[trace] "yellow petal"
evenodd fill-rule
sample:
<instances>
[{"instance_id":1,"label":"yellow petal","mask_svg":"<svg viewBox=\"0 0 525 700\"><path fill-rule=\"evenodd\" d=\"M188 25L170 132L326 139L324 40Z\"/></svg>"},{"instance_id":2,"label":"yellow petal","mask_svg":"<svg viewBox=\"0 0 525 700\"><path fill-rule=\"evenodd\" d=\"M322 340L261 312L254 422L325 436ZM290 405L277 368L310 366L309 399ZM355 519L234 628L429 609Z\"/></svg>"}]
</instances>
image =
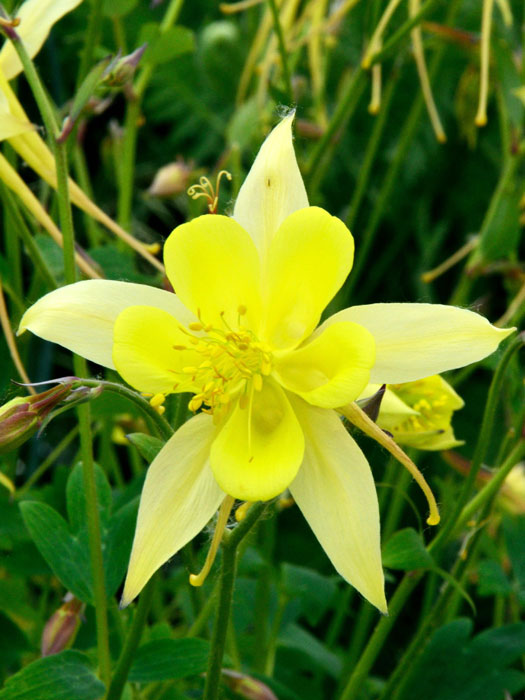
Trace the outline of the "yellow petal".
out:
<instances>
[{"instance_id":1,"label":"yellow petal","mask_svg":"<svg viewBox=\"0 0 525 700\"><path fill-rule=\"evenodd\" d=\"M252 502L271 499L286 489L294 478L303 458L304 440L301 428L285 394L279 386L270 380L266 380L261 391L253 393L253 401L244 408L237 403L213 444L211 451L211 464L216 480L224 491L235 498Z\"/></svg>"},{"instance_id":2,"label":"yellow petal","mask_svg":"<svg viewBox=\"0 0 525 700\"><path fill-rule=\"evenodd\" d=\"M376 342L376 363L371 372L371 383L404 383L464 366L480 360L494 352L502 340L512 333L515 329L500 329L490 324L486 318L472 311L451 306L420 303L380 303L368 305L355 306L335 314L320 327L319 332L332 323L343 321L352 321L364 326L372 333Z\"/></svg>"},{"instance_id":3,"label":"yellow petal","mask_svg":"<svg viewBox=\"0 0 525 700\"><path fill-rule=\"evenodd\" d=\"M270 242L285 219L296 210L308 207L308 198L295 156L292 138L292 125L295 113L291 113L276 126L264 142L239 192L235 205L233 216L251 235L263 259L265 258Z\"/></svg>"},{"instance_id":4,"label":"yellow petal","mask_svg":"<svg viewBox=\"0 0 525 700\"><path fill-rule=\"evenodd\" d=\"M29 122L18 118L2 110L0 112L0 140L5 140L26 132L34 130L35 126Z\"/></svg>"},{"instance_id":5,"label":"yellow petal","mask_svg":"<svg viewBox=\"0 0 525 700\"><path fill-rule=\"evenodd\" d=\"M176 228L167 239L164 249L164 258L167 274L177 294L186 306L202 318L203 322L225 330L224 319L229 326L237 328L239 319L239 307L245 307L247 323L253 328L258 322L260 314L259 281L259 260L256 248L246 231L235 220L219 215L204 215Z\"/></svg>"},{"instance_id":6,"label":"yellow petal","mask_svg":"<svg viewBox=\"0 0 525 700\"><path fill-rule=\"evenodd\" d=\"M358 446L345 429L335 412L312 407L296 399L293 404L305 435L305 458L300 470L290 487L291 493L320 543L339 574L360 592L366 599L383 613L387 612L380 549L379 510L373 477L367 460Z\"/></svg>"},{"instance_id":7,"label":"yellow petal","mask_svg":"<svg viewBox=\"0 0 525 700\"><path fill-rule=\"evenodd\" d=\"M213 476L208 461L210 445L215 433L212 418L204 414L200 414L187 421L164 446L149 468L142 492L133 546L121 604L126 606L135 598L156 570L201 531L217 510L224 497Z\"/></svg>"},{"instance_id":8,"label":"yellow petal","mask_svg":"<svg viewBox=\"0 0 525 700\"><path fill-rule=\"evenodd\" d=\"M262 336L276 348L294 348L311 333L318 323L323 310L344 282L352 266L354 249L353 236L342 222L319 207L310 207L291 214L281 226L270 246L263 286L267 296L263 299L264 313Z\"/></svg>"},{"instance_id":9,"label":"yellow petal","mask_svg":"<svg viewBox=\"0 0 525 700\"><path fill-rule=\"evenodd\" d=\"M171 314L159 308L141 305L128 307L121 312L115 321L113 337L113 358L114 366L126 382L141 392L166 394L175 391L189 391L193 388L190 375L184 374L183 369L190 366L198 366L202 361L202 356L192 350L176 350L176 346L190 346L188 335L182 331L180 322Z\"/></svg>"},{"instance_id":10,"label":"yellow petal","mask_svg":"<svg viewBox=\"0 0 525 700\"><path fill-rule=\"evenodd\" d=\"M96 363L107 367L114 368L112 356L113 338L113 326L118 315L128 306L146 304L164 309L185 324L195 320L194 316L187 310L175 295L163 290L145 285L109 280L88 280L54 290L40 299L27 310L21 320L18 333L29 330L43 339L57 343Z\"/></svg>"},{"instance_id":11,"label":"yellow petal","mask_svg":"<svg viewBox=\"0 0 525 700\"><path fill-rule=\"evenodd\" d=\"M26 0L15 15L21 21L17 31L22 40L30 57L34 57L38 52L56 21L79 5L82 0ZM4 74L7 80L10 80L22 71L22 66L10 41L6 41L0 52L0 69Z\"/></svg>"},{"instance_id":12,"label":"yellow petal","mask_svg":"<svg viewBox=\"0 0 525 700\"><path fill-rule=\"evenodd\" d=\"M361 393L368 382L371 368L375 359L375 345L373 337L365 328L353 323L341 323L331 325L311 342L281 356L275 358L274 367L279 382L287 389L299 395L309 403L327 408L335 408L355 399Z\"/></svg>"}]
</instances>

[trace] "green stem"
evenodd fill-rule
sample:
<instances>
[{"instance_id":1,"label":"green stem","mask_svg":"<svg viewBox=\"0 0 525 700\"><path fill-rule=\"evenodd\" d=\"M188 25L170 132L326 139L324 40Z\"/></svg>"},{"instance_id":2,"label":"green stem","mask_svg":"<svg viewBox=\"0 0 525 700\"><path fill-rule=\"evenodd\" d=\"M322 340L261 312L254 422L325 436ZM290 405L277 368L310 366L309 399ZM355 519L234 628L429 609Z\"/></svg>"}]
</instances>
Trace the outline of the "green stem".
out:
<instances>
[{"instance_id":1,"label":"green stem","mask_svg":"<svg viewBox=\"0 0 525 700\"><path fill-rule=\"evenodd\" d=\"M166 419L155 410L148 401L135 391L115 382L100 380L83 378L79 379L83 386L92 387L97 387L102 386L104 390L110 391L133 401L154 423L160 435L163 439L167 440L173 435L174 431Z\"/></svg>"},{"instance_id":2,"label":"green stem","mask_svg":"<svg viewBox=\"0 0 525 700\"><path fill-rule=\"evenodd\" d=\"M508 475L512 469L522 458L525 454L525 440L520 440L503 463L495 474L490 480L462 510L459 516L454 531L461 530L463 526L471 520L475 513L479 510L496 495Z\"/></svg>"},{"instance_id":3,"label":"green stem","mask_svg":"<svg viewBox=\"0 0 525 700\"><path fill-rule=\"evenodd\" d=\"M421 7L419 11L411 17L391 36L389 40L385 42L381 50L375 53L371 59L370 66L383 61L391 55L399 42L429 13L438 0L427 0Z\"/></svg>"},{"instance_id":4,"label":"green stem","mask_svg":"<svg viewBox=\"0 0 525 700\"><path fill-rule=\"evenodd\" d=\"M380 111L374 121L372 132L368 141L365 156L359 171L359 175L355 185L346 221L347 226L350 227L354 224L364 193L369 181L370 172L376 156L388 115L398 77L398 71L394 70L382 98Z\"/></svg>"},{"instance_id":5,"label":"green stem","mask_svg":"<svg viewBox=\"0 0 525 700\"><path fill-rule=\"evenodd\" d=\"M105 700L120 700L134 656L140 642L147 618L153 596L154 586L154 579L152 579L143 590L140 596L131 627L115 669Z\"/></svg>"},{"instance_id":6,"label":"green stem","mask_svg":"<svg viewBox=\"0 0 525 700\"><path fill-rule=\"evenodd\" d=\"M310 177L313 177L321 160L325 154L326 150L336 133L355 106L355 95L362 83L364 75L362 70L359 66L354 71L343 93L338 101L336 108L326 129L322 136L310 153L309 157L305 165L305 170Z\"/></svg>"},{"instance_id":7,"label":"green stem","mask_svg":"<svg viewBox=\"0 0 525 700\"><path fill-rule=\"evenodd\" d=\"M94 50L97 43L102 22L102 12L103 0L91 0L91 8L89 13L84 45L82 51L80 64L77 79L77 88L78 88L90 69L93 63Z\"/></svg>"},{"instance_id":8,"label":"green stem","mask_svg":"<svg viewBox=\"0 0 525 700\"><path fill-rule=\"evenodd\" d=\"M264 502L258 502L251 506L245 517L225 539L222 546L222 560L216 616L212 635L211 646L205 685L203 700L217 700L219 694L222 666L232 601L237 561L237 548L241 542L264 512L268 504Z\"/></svg>"},{"instance_id":9,"label":"green stem","mask_svg":"<svg viewBox=\"0 0 525 700\"><path fill-rule=\"evenodd\" d=\"M346 296L349 300L363 271L376 234L383 217L384 212L398 178L399 171L405 162L406 153L414 135L424 104L423 96L419 93L413 103L405 122L405 125L398 140L395 155L386 173L376 202L367 227L360 242L359 251L352 272L345 286ZM430 81L432 81L440 67L445 49L442 45L436 52L429 70ZM444 24L448 26L452 24L458 7L458 0L451 0Z\"/></svg>"},{"instance_id":10,"label":"green stem","mask_svg":"<svg viewBox=\"0 0 525 700\"><path fill-rule=\"evenodd\" d=\"M272 15L275 33L277 37L281 59L283 77L288 104L291 105L293 101L293 93L285 43L278 11L275 0L268 0L268 2Z\"/></svg>"},{"instance_id":11,"label":"green stem","mask_svg":"<svg viewBox=\"0 0 525 700\"><path fill-rule=\"evenodd\" d=\"M455 529L463 509L465 507L475 485L475 481L489 446L494 424L496 409L501 396L501 387L508 364L515 352L525 345L525 333L520 333L509 342L503 354L494 374L489 390L479 434L469 472L465 480L452 514L447 520L437 536L433 540L429 547L429 551L435 552L444 544Z\"/></svg>"},{"instance_id":12,"label":"green stem","mask_svg":"<svg viewBox=\"0 0 525 700\"><path fill-rule=\"evenodd\" d=\"M110 678L111 666L107 612L107 607L99 515L95 479L92 445L90 406L88 402L77 407L79 423L84 485L87 508L87 524L93 580L98 648L101 679L107 684ZM75 245L73 222L69 194L66 143L59 144L57 140L60 129L53 107L49 100L35 68L19 36L13 31L9 36L20 59L28 82L36 101L46 129L55 160L59 215L63 238L63 258L66 283L70 284L76 281L74 250ZM87 373L86 361L79 356L74 356L74 370L78 376Z\"/></svg>"},{"instance_id":13,"label":"green stem","mask_svg":"<svg viewBox=\"0 0 525 700\"><path fill-rule=\"evenodd\" d=\"M383 617L378 623L367 645L345 687L339 700L355 700L361 693L363 684L384 644L403 607L422 576L422 572L416 572L404 576L389 604L389 617Z\"/></svg>"},{"instance_id":14,"label":"green stem","mask_svg":"<svg viewBox=\"0 0 525 700\"><path fill-rule=\"evenodd\" d=\"M16 497L19 498L24 494L31 489L34 484L40 479L47 470L55 461L58 457L78 435L78 426L75 426L56 446L39 466L31 475L27 480L16 492Z\"/></svg>"},{"instance_id":15,"label":"green stem","mask_svg":"<svg viewBox=\"0 0 525 700\"><path fill-rule=\"evenodd\" d=\"M7 189L3 183L0 183L0 195L11 218L16 232L22 241L33 263L40 274L43 280L50 289L56 289L58 284L33 237L16 201L11 192Z\"/></svg>"},{"instance_id":16,"label":"green stem","mask_svg":"<svg viewBox=\"0 0 525 700\"><path fill-rule=\"evenodd\" d=\"M142 97L153 73L153 65L145 62L132 90L133 96L128 103L125 120L125 125L122 148L117 209L118 213L117 217L120 225L126 229L130 229L131 217L131 210L134 180L137 134L140 114ZM176 22L183 5L183 0L171 0L159 28L160 35L164 33Z\"/></svg>"}]
</instances>

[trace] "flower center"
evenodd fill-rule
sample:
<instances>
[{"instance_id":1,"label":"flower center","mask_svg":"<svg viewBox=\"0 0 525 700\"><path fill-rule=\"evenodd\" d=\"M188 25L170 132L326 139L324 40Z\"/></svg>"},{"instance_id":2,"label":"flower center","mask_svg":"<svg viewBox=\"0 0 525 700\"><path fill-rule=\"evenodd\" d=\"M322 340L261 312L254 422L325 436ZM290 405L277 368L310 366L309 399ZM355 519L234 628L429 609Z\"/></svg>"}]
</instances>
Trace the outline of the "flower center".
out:
<instances>
[{"instance_id":1,"label":"flower center","mask_svg":"<svg viewBox=\"0 0 525 700\"><path fill-rule=\"evenodd\" d=\"M197 365L184 367L181 374L192 383L194 391L196 384L200 389L189 402L189 409L194 412L200 410L212 414L217 421L226 412L231 401L238 398L241 408L248 406L254 391L261 391L263 384L263 378L272 372L272 356L269 346L259 341L252 331L241 326L242 317L246 312L246 307L240 306L238 310L238 329L234 330L227 325L222 312L221 317L224 328L216 328L201 321L189 324L188 328L181 328L187 336L192 350L199 354L203 360ZM176 346L175 349L186 350L187 346Z\"/></svg>"}]
</instances>

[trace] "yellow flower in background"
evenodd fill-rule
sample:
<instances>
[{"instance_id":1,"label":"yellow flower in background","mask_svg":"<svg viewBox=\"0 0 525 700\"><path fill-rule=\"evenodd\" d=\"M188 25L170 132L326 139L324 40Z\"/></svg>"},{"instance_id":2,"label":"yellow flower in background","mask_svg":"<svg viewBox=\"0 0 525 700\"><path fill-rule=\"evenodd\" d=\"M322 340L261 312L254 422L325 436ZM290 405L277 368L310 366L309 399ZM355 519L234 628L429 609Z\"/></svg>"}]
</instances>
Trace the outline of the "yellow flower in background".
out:
<instances>
[{"instance_id":1,"label":"yellow flower in background","mask_svg":"<svg viewBox=\"0 0 525 700\"><path fill-rule=\"evenodd\" d=\"M165 268L177 295L152 287L115 281L93 280L64 287L43 297L25 313L20 327L66 347L99 364L116 369L137 390L154 394L156 403L167 393L192 391L191 409L199 412L175 432L149 468L142 494L134 543L122 601L127 605L140 591L154 572L203 528L227 496L252 501L271 499L288 488L338 572L383 612L386 608L380 552L379 510L371 470L359 446L346 431L335 409L356 400L369 383L406 383L479 360L491 353L512 330L497 329L477 313L453 307L427 304L375 304L358 306L339 312L317 327L323 310L343 284L353 262L353 237L342 222L318 207L310 207L294 154L291 131L293 115L289 115L268 135L239 193L232 218L208 214L176 228L167 240L164 251Z\"/></svg>"},{"instance_id":2,"label":"yellow flower in background","mask_svg":"<svg viewBox=\"0 0 525 700\"><path fill-rule=\"evenodd\" d=\"M388 384L381 402L377 423L381 428L390 432L397 443L419 449L435 451L453 448L465 443L456 439L451 423L454 411L463 408L465 402L444 379L437 374L417 381L400 384ZM380 389L380 385L369 384L359 398L363 399L371 397Z\"/></svg>"}]
</instances>

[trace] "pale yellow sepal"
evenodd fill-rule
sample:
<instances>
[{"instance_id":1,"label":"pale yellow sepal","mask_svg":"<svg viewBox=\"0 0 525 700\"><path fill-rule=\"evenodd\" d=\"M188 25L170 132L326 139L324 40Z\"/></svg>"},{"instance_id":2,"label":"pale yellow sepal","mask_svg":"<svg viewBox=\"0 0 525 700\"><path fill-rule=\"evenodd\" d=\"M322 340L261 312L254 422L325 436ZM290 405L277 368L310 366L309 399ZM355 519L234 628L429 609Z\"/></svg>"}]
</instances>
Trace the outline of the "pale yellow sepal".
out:
<instances>
[{"instance_id":1,"label":"pale yellow sepal","mask_svg":"<svg viewBox=\"0 0 525 700\"><path fill-rule=\"evenodd\" d=\"M262 336L275 348L287 349L297 347L316 327L324 309L342 285L352 267L354 251L353 237L344 223L319 207L310 207L293 212L285 219L271 242L263 275L262 287L266 293L263 299L263 321Z\"/></svg>"},{"instance_id":2,"label":"pale yellow sepal","mask_svg":"<svg viewBox=\"0 0 525 700\"><path fill-rule=\"evenodd\" d=\"M26 0L15 15L21 21L16 31L22 39L29 56L33 57L37 54L47 37L53 25L63 16L79 5L82 0ZM9 81L22 71L22 65L11 43L6 41L0 52L0 69Z\"/></svg>"},{"instance_id":3,"label":"pale yellow sepal","mask_svg":"<svg viewBox=\"0 0 525 700\"><path fill-rule=\"evenodd\" d=\"M331 325L311 342L275 358L275 373L282 385L289 390L299 395L309 403L326 408L335 408L356 398L367 384L375 358L375 345L373 337L365 328L356 324L346 322Z\"/></svg>"},{"instance_id":4,"label":"pale yellow sepal","mask_svg":"<svg viewBox=\"0 0 525 700\"><path fill-rule=\"evenodd\" d=\"M0 141L34 130L35 126L29 122L18 118L7 112L0 111Z\"/></svg>"},{"instance_id":5,"label":"pale yellow sepal","mask_svg":"<svg viewBox=\"0 0 525 700\"><path fill-rule=\"evenodd\" d=\"M292 128L295 112L292 112L275 127L264 142L239 192L234 209L233 216L252 237L264 261L270 243L283 221L293 212L308 206L308 199L302 178L297 163L292 140Z\"/></svg>"},{"instance_id":6,"label":"pale yellow sepal","mask_svg":"<svg viewBox=\"0 0 525 700\"><path fill-rule=\"evenodd\" d=\"M303 433L288 399L283 390L269 378L260 391L254 391L243 408L238 401L212 446L210 460L216 480L225 492L238 499L252 502L268 500L278 495L287 488L295 476L303 458L304 448Z\"/></svg>"},{"instance_id":7,"label":"pale yellow sepal","mask_svg":"<svg viewBox=\"0 0 525 700\"><path fill-rule=\"evenodd\" d=\"M125 308L146 303L164 310L186 324L196 319L173 294L150 286L124 282L105 280L88 280L59 288L44 296L28 309L21 320L18 333L29 330L43 339L57 343L90 360L106 367L114 368L112 353L114 324L118 316Z\"/></svg>"},{"instance_id":8,"label":"pale yellow sepal","mask_svg":"<svg viewBox=\"0 0 525 700\"><path fill-rule=\"evenodd\" d=\"M474 363L490 355L507 336L516 329L501 329L494 326L484 317L472 311L451 306L421 303L379 303L350 307L330 317L316 333L321 332L327 325L342 321L352 321L366 327L372 334L376 342L376 361L369 380L373 383L394 384L408 382Z\"/></svg>"},{"instance_id":9,"label":"pale yellow sepal","mask_svg":"<svg viewBox=\"0 0 525 700\"><path fill-rule=\"evenodd\" d=\"M381 561L379 511L374 481L368 462L359 447L345 429L335 413L310 406L299 399L294 399L293 405L305 435L305 457L299 473L290 486L291 494L338 573L353 586L373 605L386 615L387 607L384 590L384 579Z\"/></svg>"},{"instance_id":10,"label":"pale yellow sepal","mask_svg":"<svg viewBox=\"0 0 525 700\"><path fill-rule=\"evenodd\" d=\"M218 509L225 496L215 481L208 461L210 446L215 434L212 417L200 413L184 424L166 444L149 467L142 492L133 546L121 604L128 605L139 593L156 570L200 532Z\"/></svg>"}]
</instances>

